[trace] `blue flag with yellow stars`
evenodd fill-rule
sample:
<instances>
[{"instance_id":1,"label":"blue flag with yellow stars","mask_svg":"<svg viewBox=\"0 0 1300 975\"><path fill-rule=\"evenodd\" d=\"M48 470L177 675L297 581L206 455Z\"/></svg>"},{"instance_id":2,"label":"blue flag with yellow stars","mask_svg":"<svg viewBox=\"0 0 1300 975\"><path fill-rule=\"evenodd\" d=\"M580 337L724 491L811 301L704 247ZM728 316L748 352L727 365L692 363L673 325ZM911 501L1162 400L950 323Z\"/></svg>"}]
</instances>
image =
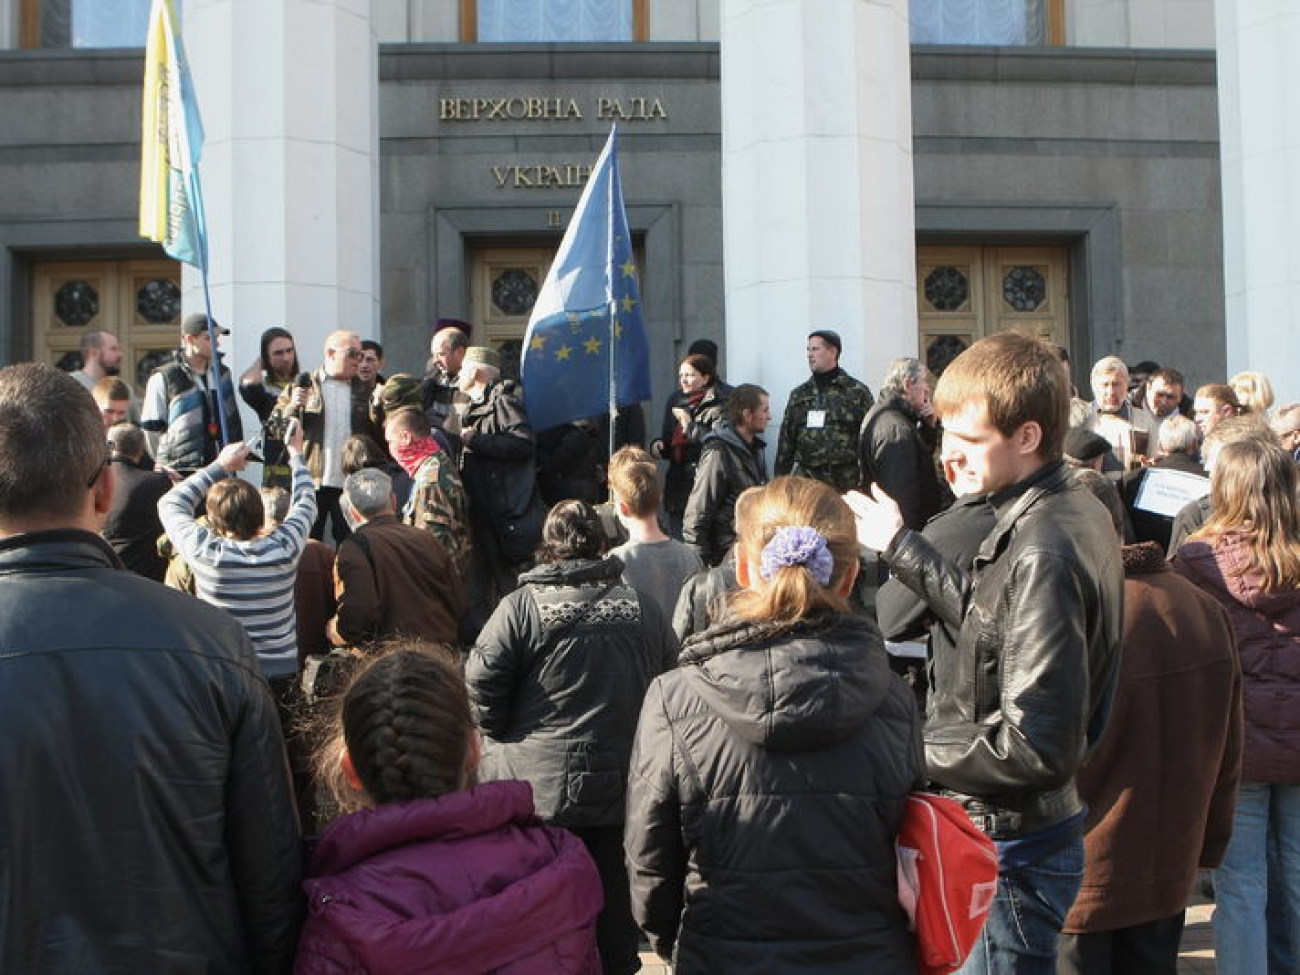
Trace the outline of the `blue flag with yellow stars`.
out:
<instances>
[{"instance_id":1,"label":"blue flag with yellow stars","mask_svg":"<svg viewBox=\"0 0 1300 975\"><path fill-rule=\"evenodd\" d=\"M617 130L615 126L592 171L531 314L525 340L521 371L525 403L530 423L538 431L608 411L612 379L616 406L629 406L651 398L649 354L630 235L624 207L617 155Z\"/></svg>"}]
</instances>

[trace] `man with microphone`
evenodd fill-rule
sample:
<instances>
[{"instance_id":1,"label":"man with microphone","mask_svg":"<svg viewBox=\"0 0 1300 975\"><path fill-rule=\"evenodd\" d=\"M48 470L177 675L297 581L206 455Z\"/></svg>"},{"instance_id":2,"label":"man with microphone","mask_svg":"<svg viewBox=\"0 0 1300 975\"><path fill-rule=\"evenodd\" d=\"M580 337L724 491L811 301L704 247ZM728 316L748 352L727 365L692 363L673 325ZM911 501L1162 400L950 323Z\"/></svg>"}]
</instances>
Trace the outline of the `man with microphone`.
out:
<instances>
[{"instance_id":1,"label":"man with microphone","mask_svg":"<svg viewBox=\"0 0 1300 975\"><path fill-rule=\"evenodd\" d=\"M282 420L300 419L303 431L305 456L316 491L317 515L310 537L324 539L327 520L331 522L331 537L336 545L350 532L340 505L343 484L342 451L349 437L355 434L369 435L382 445L382 432L373 421L367 386L358 376L362 350L359 334L349 331L335 331L326 338L324 364L312 373L302 373L291 387L285 389L277 403L274 415Z\"/></svg>"}]
</instances>

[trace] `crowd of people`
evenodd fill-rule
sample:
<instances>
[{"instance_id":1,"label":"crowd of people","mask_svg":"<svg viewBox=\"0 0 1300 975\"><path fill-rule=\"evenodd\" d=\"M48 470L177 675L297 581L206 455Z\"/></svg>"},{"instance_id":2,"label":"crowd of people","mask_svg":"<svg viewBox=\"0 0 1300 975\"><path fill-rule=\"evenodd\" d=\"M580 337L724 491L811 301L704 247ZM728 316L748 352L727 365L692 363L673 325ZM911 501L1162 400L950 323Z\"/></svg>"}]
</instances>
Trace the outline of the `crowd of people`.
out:
<instances>
[{"instance_id":1,"label":"crowd of people","mask_svg":"<svg viewBox=\"0 0 1300 975\"><path fill-rule=\"evenodd\" d=\"M769 391L722 381L713 342L690 346L652 441L639 406L556 428L533 431L524 390L463 321L439 322L422 372L386 374L383 346L348 330L328 335L318 368L303 370L291 332L268 328L257 359L237 376L221 364L218 323L189 315L174 360L154 371L137 402L112 334L89 332L75 374L28 362L0 369L0 776L10 784L0 815L0 971L635 973L646 949L691 973L917 971L916 948L900 893L894 844L909 793L925 789L954 800L997 847L999 874L987 922L962 973L1174 973L1186 906L1203 870L1212 870L1218 965L1234 975L1296 971L1300 935L1300 403L1275 407L1268 378L1254 371L1190 390L1178 370L1106 356L1092 367L1087 400L1072 387L1064 350L1011 331L978 341L935 375L916 357L893 361L873 392L841 367L842 336L818 328L804 342L810 378L790 392L768 473ZM261 425L245 439L237 397Z\"/></svg>"}]
</instances>

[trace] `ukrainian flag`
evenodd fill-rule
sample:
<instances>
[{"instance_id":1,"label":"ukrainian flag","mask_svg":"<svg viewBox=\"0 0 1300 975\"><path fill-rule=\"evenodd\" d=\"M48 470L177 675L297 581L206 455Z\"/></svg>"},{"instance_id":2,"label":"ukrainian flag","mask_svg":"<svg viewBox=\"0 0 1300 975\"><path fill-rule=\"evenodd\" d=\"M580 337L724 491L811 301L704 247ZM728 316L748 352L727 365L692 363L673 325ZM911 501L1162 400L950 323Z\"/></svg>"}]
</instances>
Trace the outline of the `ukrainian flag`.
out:
<instances>
[{"instance_id":1,"label":"ukrainian flag","mask_svg":"<svg viewBox=\"0 0 1300 975\"><path fill-rule=\"evenodd\" d=\"M142 109L142 141L139 233L161 244L171 257L206 271L207 253L203 208L197 169L204 137L189 67L171 0L153 0L147 38Z\"/></svg>"}]
</instances>

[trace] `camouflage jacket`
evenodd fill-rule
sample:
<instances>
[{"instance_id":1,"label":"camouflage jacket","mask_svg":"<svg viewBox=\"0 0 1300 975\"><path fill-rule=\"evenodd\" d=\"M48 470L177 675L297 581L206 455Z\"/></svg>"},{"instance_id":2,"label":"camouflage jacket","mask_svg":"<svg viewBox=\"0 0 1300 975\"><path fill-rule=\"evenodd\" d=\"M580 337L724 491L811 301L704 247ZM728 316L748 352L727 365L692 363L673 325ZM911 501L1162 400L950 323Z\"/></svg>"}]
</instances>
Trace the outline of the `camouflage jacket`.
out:
<instances>
[{"instance_id":1,"label":"camouflage jacket","mask_svg":"<svg viewBox=\"0 0 1300 975\"><path fill-rule=\"evenodd\" d=\"M794 389L789 397L781 427L775 465L775 475L796 474L822 481L844 493L859 484L858 435L863 419L875 401L868 387L838 368L822 390L812 378Z\"/></svg>"},{"instance_id":2,"label":"camouflage jacket","mask_svg":"<svg viewBox=\"0 0 1300 975\"><path fill-rule=\"evenodd\" d=\"M424 459L414 473L411 493L401 515L404 523L430 531L443 545L459 571L467 574L471 568L471 544L469 528L467 497L455 464L448 454L440 450Z\"/></svg>"}]
</instances>

